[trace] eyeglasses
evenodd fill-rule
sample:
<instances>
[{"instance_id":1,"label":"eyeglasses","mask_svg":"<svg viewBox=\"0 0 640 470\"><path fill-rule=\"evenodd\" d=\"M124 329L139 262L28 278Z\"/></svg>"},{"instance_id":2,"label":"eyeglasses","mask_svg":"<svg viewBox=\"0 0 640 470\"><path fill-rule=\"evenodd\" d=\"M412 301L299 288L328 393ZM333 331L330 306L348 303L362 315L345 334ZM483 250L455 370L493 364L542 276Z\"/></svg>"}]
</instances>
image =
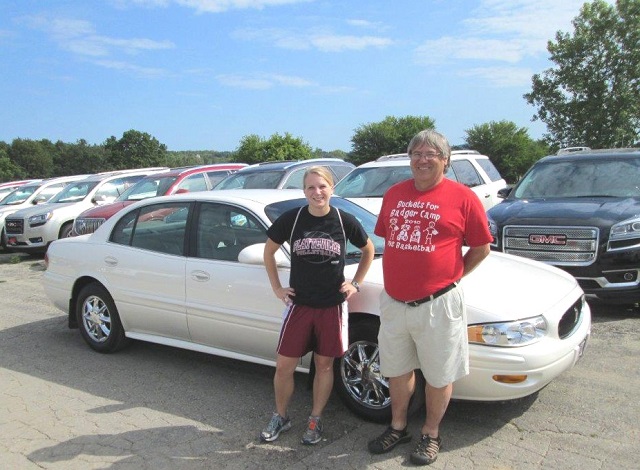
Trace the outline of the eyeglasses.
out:
<instances>
[{"instance_id":1,"label":"eyeglasses","mask_svg":"<svg viewBox=\"0 0 640 470\"><path fill-rule=\"evenodd\" d=\"M434 159L438 158L442 156L442 153L438 152L411 152L410 157L412 158L410 159L418 160L424 157L424 158L429 159Z\"/></svg>"}]
</instances>

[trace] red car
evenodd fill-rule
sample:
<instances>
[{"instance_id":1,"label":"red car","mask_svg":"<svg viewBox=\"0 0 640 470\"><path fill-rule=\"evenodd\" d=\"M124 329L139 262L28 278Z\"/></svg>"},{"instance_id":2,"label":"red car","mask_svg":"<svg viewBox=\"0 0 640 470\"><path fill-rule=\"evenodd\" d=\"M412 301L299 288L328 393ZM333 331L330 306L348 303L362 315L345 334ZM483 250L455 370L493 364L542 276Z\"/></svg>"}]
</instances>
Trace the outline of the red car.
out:
<instances>
[{"instance_id":1,"label":"red car","mask_svg":"<svg viewBox=\"0 0 640 470\"><path fill-rule=\"evenodd\" d=\"M145 177L129 188L111 204L103 205L84 211L75 219L70 236L84 235L92 233L109 218L123 208L137 201L151 197L199 191L205 191L209 190L225 177L248 165L240 163L223 163L189 167L175 168L170 170Z\"/></svg>"}]
</instances>

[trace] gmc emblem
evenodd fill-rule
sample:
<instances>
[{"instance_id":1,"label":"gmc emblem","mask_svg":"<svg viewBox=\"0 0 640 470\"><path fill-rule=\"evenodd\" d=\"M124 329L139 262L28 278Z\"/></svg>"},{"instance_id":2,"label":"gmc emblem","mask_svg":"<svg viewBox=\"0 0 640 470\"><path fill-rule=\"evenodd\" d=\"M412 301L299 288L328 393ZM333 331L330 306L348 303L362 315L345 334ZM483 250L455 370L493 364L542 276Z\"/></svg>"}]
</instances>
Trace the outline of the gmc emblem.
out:
<instances>
[{"instance_id":1,"label":"gmc emblem","mask_svg":"<svg viewBox=\"0 0 640 470\"><path fill-rule=\"evenodd\" d=\"M567 241L567 235L557 235L531 234L528 239L530 244L541 245L566 245Z\"/></svg>"}]
</instances>

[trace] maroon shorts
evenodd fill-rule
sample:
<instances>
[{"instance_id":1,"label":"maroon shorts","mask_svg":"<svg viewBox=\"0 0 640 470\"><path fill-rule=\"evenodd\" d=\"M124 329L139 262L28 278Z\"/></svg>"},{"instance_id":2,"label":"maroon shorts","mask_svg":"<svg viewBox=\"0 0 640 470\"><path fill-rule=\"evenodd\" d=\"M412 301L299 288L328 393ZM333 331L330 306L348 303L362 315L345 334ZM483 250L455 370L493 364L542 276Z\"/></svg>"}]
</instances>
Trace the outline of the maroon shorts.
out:
<instances>
[{"instance_id":1,"label":"maroon shorts","mask_svg":"<svg viewBox=\"0 0 640 470\"><path fill-rule=\"evenodd\" d=\"M300 305L290 304L284 318L277 350L278 354L289 357L301 357L311 351L323 356L332 357L341 357L346 350L348 341L348 313L346 303L326 308L316 308Z\"/></svg>"}]
</instances>

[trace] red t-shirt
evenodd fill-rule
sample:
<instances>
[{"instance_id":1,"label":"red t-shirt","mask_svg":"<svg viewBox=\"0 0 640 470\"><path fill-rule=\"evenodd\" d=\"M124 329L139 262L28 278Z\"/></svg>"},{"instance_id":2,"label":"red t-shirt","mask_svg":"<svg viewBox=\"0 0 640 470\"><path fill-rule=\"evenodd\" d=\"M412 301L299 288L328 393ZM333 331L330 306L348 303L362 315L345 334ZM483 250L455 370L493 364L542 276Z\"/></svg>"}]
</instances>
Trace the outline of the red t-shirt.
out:
<instances>
[{"instance_id":1,"label":"red t-shirt","mask_svg":"<svg viewBox=\"0 0 640 470\"><path fill-rule=\"evenodd\" d=\"M385 238L385 246L383 258L384 288L390 296L400 301L411 301L426 297L461 278L464 270L462 251L463 244L473 247L488 244L492 239L488 227L487 217L482 204L476 194L464 185L446 178L429 191L419 191L415 188L413 179L401 182L391 187L385 194L375 229L375 234Z\"/></svg>"}]
</instances>

